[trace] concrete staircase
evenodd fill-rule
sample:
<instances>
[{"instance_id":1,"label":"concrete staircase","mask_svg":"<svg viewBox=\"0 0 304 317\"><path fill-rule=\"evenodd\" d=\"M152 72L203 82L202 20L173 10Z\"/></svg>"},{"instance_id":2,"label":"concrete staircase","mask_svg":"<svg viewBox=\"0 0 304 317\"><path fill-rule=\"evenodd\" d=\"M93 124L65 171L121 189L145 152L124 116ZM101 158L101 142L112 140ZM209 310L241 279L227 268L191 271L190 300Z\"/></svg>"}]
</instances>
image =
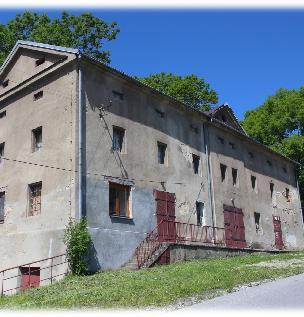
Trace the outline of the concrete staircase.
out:
<instances>
[{"instance_id":1,"label":"concrete staircase","mask_svg":"<svg viewBox=\"0 0 304 317\"><path fill-rule=\"evenodd\" d=\"M140 268L147 268L153 265L158 259L167 249L169 247L169 243L163 242L161 243L160 243L157 249L152 252L151 253L141 266ZM139 269L138 265L137 256L136 252L135 252L130 260L123 265L121 269L130 270L134 270ZM141 250L145 250L149 253L149 247L147 246L142 246Z\"/></svg>"}]
</instances>

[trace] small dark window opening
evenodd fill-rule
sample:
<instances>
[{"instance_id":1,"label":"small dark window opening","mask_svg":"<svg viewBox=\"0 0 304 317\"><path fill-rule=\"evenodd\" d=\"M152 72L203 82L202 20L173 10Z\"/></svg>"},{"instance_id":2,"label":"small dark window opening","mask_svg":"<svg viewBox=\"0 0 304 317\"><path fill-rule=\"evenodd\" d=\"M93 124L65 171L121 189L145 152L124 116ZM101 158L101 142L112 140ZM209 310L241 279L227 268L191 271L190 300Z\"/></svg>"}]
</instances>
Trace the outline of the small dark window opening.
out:
<instances>
[{"instance_id":1,"label":"small dark window opening","mask_svg":"<svg viewBox=\"0 0 304 317\"><path fill-rule=\"evenodd\" d=\"M7 79L2 82L2 87L4 88L8 86L9 84L9 79Z\"/></svg>"},{"instance_id":2,"label":"small dark window opening","mask_svg":"<svg viewBox=\"0 0 304 317\"><path fill-rule=\"evenodd\" d=\"M248 154L251 159L254 158L254 154L252 152L248 152Z\"/></svg>"},{"instance_id":3,"label":"small dark window opening","mask_svg":"<svg viewBox=\"0 0 304 317\"><path fill-rule=\"evenodd\" d=\"M237 186L238 176L238 170L234 168L232 168L232 172L233 186Z\"/></svg>"},{"instance_id":4,"label":"small dark window opening","mask_svg":"<svg viewBox=\"0 0 304 317\"><path fill-rule=\"evenodd\" d=\"M285 196L287 201L289 202L290 200L290 192L289 188L285 188Z\"/></svg>"},{"instance_id":5,"label":"small dark window opening","mask_svg":"<svg viewBox=\"0 0 304 317\"><path fill-rule=\"evenodd\" d=\"M223 114L222 116L222 121L225 122L227 121L225 116Z\"/></svg>"},{"instance_id":6,"label":"small dark window opening","mask_svg":"<svg viewBox=\"0 0 304 317\"><path fill-rule=\"evenodd\" d=\"M34 101L41 99L43 96L43 91L40 91L34 94Z\"/></svg>"},{"instance_id":7,"label":"small dark window opening","mask_svg":"<svg viewBox=\"0 0 304 317\"><path fill-rule=\"evenodd\" d=\"M251 177L251 181L252 189L254 189L255 191L256 187L256 177L252 175Z\"/></svg>"},{"instance_id":8,"label":"small dark window opening","mask_svg":"<svg viewBox=\"0 0 304 317\"><path fill-rule=\"evenodd\" d=\"M194 174L199 174L199 173L200 157L194 154L192 154L192 163Z\"/></svg>"},{"instance_id":9,"label":"small dark window opening","mask_svg":"<svg viewBox=\"0 0 304 317\"><path fill-rule=\"evenodd\" d=\"M260 228L260 213L254 212L254 217L256 232L258 232Z\"/></svg>"},{"instance_id":10,"label":"small dark window opening","mask_svg":"<svg viewBox=\"0 0 304 317\"><path fill-rule=\"evenodd\" d=\"M4 221L4 213L5 197L5 192L0 192L0 223L3 223Z\"/></svg>"},{"instance_id":11,"label":"small dark window opening","mask_svg":"<svg viewBox=\"0 0 304 317\"><path fill-rule=\"evenodd\" d=\"M165 112L162 111L158 109L155 109L155 112L160 116L158 117L164 118L165 116Z\"/></svg>"},{"instance_id":12,"label":"small dark window opening","mask_svg":"<svg viewBox=\"0 0 304 317\"><path fill-rule=\"evenodd\" d=\"M192 131L197 134L199 133L199 129L191 124L190 127L191 131Z\"/></svg>"},{"instance_id":13,"label":"small dark window opening","mask_svg":"<svg viewBox=\"0 0 304 317\"><path fill-rule=\"evenodd\" d=\"M160 164L164 164L166 163L166 159L167 145L163 143L159 142L157 142L158 150L158 163Z\"/></svg>"},{"instance_id":14,"label":"small dark window opening","mask_svg":"<svg viewBox=\"0 0 304 317\"><path fill-rule=\"evenodd\" d=\"M0 144L0 163L2 163L2 157L4 157L4 153L5 143L4 142Z\"/></svg>"},{"instance_id":15,"label":"small dark window opening","mask_svg":"<svg viewBox=\"0 0 304 317\"><path fill-rule=\"evenodd\" d=\"M224 144L224 139L223 138L218 136L218 141L222 144Z\"/></svg>"},{"instance_id":16,"label":"small dark window opening","mask_svg":"<svg viewBox=\"0 0 304 317\"><path fill-rule=\"evenodd\" d=\"M269 165L271 167L272 166L272 162L269 160L267 160L268 167Z\"/></svg>"},{"instance_id":17,"label":"small dark window opening","mask_svg":"<svg viewBox=\"0 0 304 317\"><path fill-rule=\"evenodd\" d=\"M129 202L130 194L130 186L114 183L109 182L109 212L110 216L124 217L131 218Z\"/></svg>"},{"instance_id":18,"label":"small dark window opening","mask_svg":"<svg viewBox=\"0 0 304 317\"><path fill-rule=\"evenodd\" d=\"M119 127L113 126L113 136L112 149L121 153L125 153L125 129Z\"/></svg>"},{"instance_id":19,"label":"small dark window opening","mask_svg":"<svg viewBox=\"0 0 304 317\"><path fill-rule=\"evenodd\" d=\"M6 111L2 111L0 114L0 119L7 117L6 116Z\"/></svg>"},{"instance_id":20,"label":"small dark window opening","mask_svg":"<svg viewBox=\"0 0 304 317\"><path fill-rule=\"evenodd\" d=\"M273 198L274 188L274 183L271 182L270 185L270 190L271 198Z\"/></svg>"},{"instance_id":21,"label":"small dark window opening","mask_svg":"<svg viewBox=\"0 0 304 317\"><path fill-rule=\"evenodd\" d=\"M40 58L35 61L36 67L41 65L41 64L45 63L45 56L44 56Z\"/></svg>"},{"instance_id":22,"label":"small dark window opening","mask_svg":"<svg viewBox=\"0 0 304 317\"><path fill-rule=\"evenodd\" d=\"M124 94L114 90L112 90L113 96L118 99L121 100L125 99L124 98Z\"/></svg>"},{"instance_id":23,"label":"small dark window opening","mask_svg":"<svg viewBox=\"0 0 304 317\"><path fill-rule=\"evenodd\" d=\"M231 142L229 142L229 146L230 145L232 149L235 149L235 144Z\"/></svg>"},{"instance_id":24,"label":"small dark window opening","mask_svg":"<svg viewBox=\"0 0 304 317\"><path fill-rule=\"evenodd\" d=\"M285 167L281 168L283 169L284 173L287 173L287 168Z\"/></svg>"},{"instance_id":25,"label":"small dark window opening","mask_svg":"<svg viewBox=\"0 0 304 317\"><path fill-rule=\"evenodd\" d=\"M197 221L197 225L203 225L204 211L204 203L200 202L197 201L196 204Z\"/></svg>"},{"instance_id":26,"label":"small dark window opening","mask_svg":"<svg viewBox=\"0 0 304 317\"><path fill-rule=\"evenodd\" d=\"M40 150L42 147L42 127L39 127L33 130L32 131L32 151L34 152Z\"/></svg>"},{"instance_id":27,"label":"small dark window opening","mask_svg":"<svg viewBox=\"0 0 304 317\"><path fill-rule=\"evenodd\" d=\"M227 166L223 164L220 164L221 176L221 181L224 182L226 178L227 168Z\"/></svg>"},{"instance_id":28,"label":"small dark window opening","mask_svg":"<svg viewBox=\"0 0 304 317\"><path fill-rule=\"evenodd\" d=\"M29 216L33 216L37 215L41 213L41 196L42 186L42 182L37 182L39 183L30 184L29 187Z\"/></svg>"}]
</instances>

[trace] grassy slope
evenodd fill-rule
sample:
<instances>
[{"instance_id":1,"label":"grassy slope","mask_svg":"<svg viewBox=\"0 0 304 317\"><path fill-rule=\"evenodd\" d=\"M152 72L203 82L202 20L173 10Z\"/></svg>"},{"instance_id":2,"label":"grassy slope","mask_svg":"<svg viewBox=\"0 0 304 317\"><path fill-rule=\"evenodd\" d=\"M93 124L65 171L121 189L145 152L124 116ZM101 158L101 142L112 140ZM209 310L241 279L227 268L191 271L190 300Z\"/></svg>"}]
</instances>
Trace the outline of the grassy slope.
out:
<instances>
[{"instance_id":1,"label":"grassy slope","mask_svg":"<svg viewBox=\"0 0 304 317\"><path fill-rule=\"evenodd\" d=\"M245 265L263 261L297 259L304 259L304 251L299 253L271 255L267 254L257 254L239 257L227 258L214 258L210 259L176 263L168 266L162 266L136 271L107 271L84 277L68 276L64 280L53 285L30 290L17 295L0 298L0 308L81 308L137 307L152 306L160 306L173 303L180 299L218 289L230 290L238 285L283 276L298 274L304 272L304 261L299 265L292 265L282 268L268 268Z\"/></svg>"}]
</instances>

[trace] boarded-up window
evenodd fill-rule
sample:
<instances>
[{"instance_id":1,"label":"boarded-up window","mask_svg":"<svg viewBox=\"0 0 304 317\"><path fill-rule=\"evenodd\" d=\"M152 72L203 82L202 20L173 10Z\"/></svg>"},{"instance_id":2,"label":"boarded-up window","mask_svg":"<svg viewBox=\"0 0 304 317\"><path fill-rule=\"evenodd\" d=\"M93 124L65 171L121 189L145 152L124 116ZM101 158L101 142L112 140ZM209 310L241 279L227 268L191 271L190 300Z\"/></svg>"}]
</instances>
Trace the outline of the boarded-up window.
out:
<instances>
[{"instance_id":1,"label":"boarded-up window","mask_svg":"<svg viewBox=\"0 0 304 317\"><path fill-rule=\"evenodd\" d=\"M163 143L159 142L157 142L158 152L158 163L161 164L167 165L167 145Z\"/></svg>"},{"instance_id":2,"label":"boarded-up window","mask_svg":"<svg viewBox=\"0 0 304 317\"><path fill-rule=\"evenodd\" d=\"M193 170L194 174L199 174L200 161L200 157L196 155L192 154L192 162Z\"/></svg>"},{"instance_id":3,"label":"boarded-up window","mask_svg":"<svg viewBox=\"0 0 304 317\"><path fill-rule=\"evenodd\" d=\"M112 149L121 153L125 153L126 152L125 139L125 129L119 127L113 126L113 136Z\"/></svg>"},{"instance_id":4,"label":"boarded-up window","mask_svg":"<svg viewBox=\"0 0 304 317\"><path fill-rule=\"evenodd\" d=\"M40 150L42 147L42 127L39 127L33 130L32 131L32 151L34 152Z\"/></svg>"},{"instance_id":5,"label":"boarded-up window","mask_svg":"<svg viewBox=\"0 0 304 317\"><path fill-rule=\"evenodd\" d=\"M5 192L0 192L0 223L3 223L4 221L4 210L5 196Z\"/></svg>"},{"instance_id":6,"label":"boarded-up window","mask_svg":"<svg viewBox=\"0 0 304 317\"><path fill-rule=\"evenodd\" d=\"M28 215L30 216L34 216L40 214L41 212L41 196L42 186L42 182L37 182L39 183L30 184L29 187L29 211Z\"/></svg>"},{"instance_id":7,"label":"boarded-up window","mask_svg":"<svg viewBox=\"0 0 304 317\"><path fill-rule=\"evenodd\" d=\"M227 168L227 166L223 164L220 164L221 176L221 181L224 182L226 178Z\"/></svg>"},{"instance_id":8,"label":"boarded-up window","mask_svg":"<svg viewBox=\"0 0 304 317\"><path fill-rule=\"evenodd\" d=\"M130 208L130 200L129 202L130 194L130 186L114 183L110 182L109 185L109 212L111 216L124 217L130 218L131 217Z\"/></svg>"}]
</instances>

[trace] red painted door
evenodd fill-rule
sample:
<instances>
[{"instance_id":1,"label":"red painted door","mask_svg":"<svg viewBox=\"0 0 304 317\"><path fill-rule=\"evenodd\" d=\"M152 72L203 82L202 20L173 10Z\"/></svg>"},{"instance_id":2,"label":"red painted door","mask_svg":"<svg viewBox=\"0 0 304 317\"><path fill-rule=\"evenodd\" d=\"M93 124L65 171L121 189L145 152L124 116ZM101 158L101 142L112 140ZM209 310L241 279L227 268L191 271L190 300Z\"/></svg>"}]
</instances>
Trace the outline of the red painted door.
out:
<instances>
[{"instance_id":1,"label":"red painted door","mask_svg":"<svg viewBox=\"0 0 304 317\"><path fill-rule=\"evenodd\" d=\"M23 290L32 287L39 287L40 283L40 268L38 267L20 267L21 275L21 290Z\"/></svg>"},{"instance_id":2,"label":"red painted door","mask_svg":"<svg viewBox=\"0 0 304 317\"><path fill-rule=\"evenodd\" d=\"M243 213L241 209L230 206L228 206L224 205L224 222L225 232L226 246L231 247L235 247L242 248L246 247L245 232L245 228L243 218Z\"/></svg>"},{"instance_id":3,"label":"red painted door","mask_svg":"<svg viewBox=\"0 0 304 317\"><path fill-rule=\"evenodd\" d=\"M156 202L156 212L158 229L158 233L159 241L163 241L172 242L176 241L175 216L175 194L170 193L162 191L154 190L154 194Z\"/></svg>"},{"instance_id":4,"label":"red painted door","mask_svg":"<svg viewBox=\"0 0 304 317\"><path fill-rule=\"evenodd\" d=\"M281 221L279 216L273 216L274 233L275 235L275 247L280 250L283 249L284 243L283 244L282 234L281 225Z\"/></svg>"}]
</instances>

